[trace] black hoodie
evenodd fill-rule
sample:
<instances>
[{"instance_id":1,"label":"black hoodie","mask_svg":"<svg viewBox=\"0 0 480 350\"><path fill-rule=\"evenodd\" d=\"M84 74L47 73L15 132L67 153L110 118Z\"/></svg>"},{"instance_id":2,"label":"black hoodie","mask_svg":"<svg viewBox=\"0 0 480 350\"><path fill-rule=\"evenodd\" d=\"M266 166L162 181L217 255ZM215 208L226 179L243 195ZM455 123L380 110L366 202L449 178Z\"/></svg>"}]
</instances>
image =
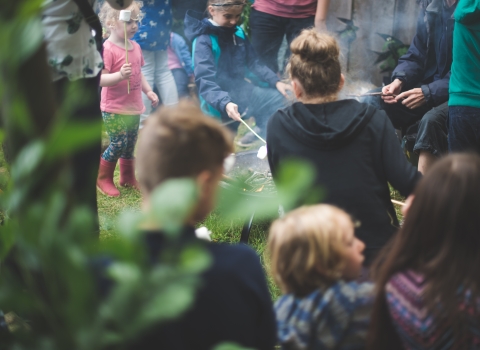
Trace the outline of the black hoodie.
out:
<instances>
[{"instance_id":1,"label":"black hoodie","mask_svg":"<svg viewBox=\"0 0 480 350\"><path fill-rule=\"evenodd\" d=\"M369 105L360 103L355 100L343 100L324 104L305 104L298 102L287 108L280 110L270 118L267 128L268 157L272 173L275 178L280 163L286 158L299 158L311 162L317 170L316 185L322 186L326 192L325 202L339 207L345 210L355 219L360 221L361 225L356 231L357 236L366 243L366 263L370 262L374 255L389 239L399 226L393 206L390 200L389 183L403 195L408 197L421 175L406 159L401 149L392 124L385 113Z\"/></svg>"}]
</instances>

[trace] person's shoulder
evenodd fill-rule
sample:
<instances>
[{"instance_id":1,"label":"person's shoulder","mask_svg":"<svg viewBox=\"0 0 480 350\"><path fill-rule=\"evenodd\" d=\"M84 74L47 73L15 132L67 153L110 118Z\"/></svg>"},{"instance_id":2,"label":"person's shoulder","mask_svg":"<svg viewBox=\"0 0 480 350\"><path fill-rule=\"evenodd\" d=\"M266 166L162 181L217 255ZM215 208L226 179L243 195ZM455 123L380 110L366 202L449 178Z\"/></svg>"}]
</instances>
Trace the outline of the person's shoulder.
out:
<instances>
[{"instance_id":1,"label":"person's shoulder","mask_svg":"<svg viewBox=\"0 0 480 350\"><path fill-rule=\"evenodd\" d=\"M212 255L213 259L212 271L218 274L226 276L228 278L249 278L253 276L258 276L258 272L263 274L263 272L258 254L251 248L243 244L233 244L235 245L218 243L213 243L209 245L209 249Z\"/></svg>"},{"instance_id":2,"label":"person's shoulder","mask_svg":"<svg viewBox=\"0 0 480 350\"><path fill-rule=\"evenodd\" d=\"M352 300L356 299L357 300L372 299L374 292L374 284L370 282L344 281L339 281L335 286L340 293L348 297Z\"/></svg>"}]
</instances>

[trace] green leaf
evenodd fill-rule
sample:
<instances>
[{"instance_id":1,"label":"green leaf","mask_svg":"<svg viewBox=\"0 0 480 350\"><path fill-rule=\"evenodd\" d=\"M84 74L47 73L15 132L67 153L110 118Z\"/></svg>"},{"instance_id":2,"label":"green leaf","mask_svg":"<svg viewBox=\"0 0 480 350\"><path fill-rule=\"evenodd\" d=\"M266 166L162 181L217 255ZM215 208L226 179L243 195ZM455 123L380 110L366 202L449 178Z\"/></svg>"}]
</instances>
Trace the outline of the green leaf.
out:
<instances>
[{"instance_id":1,"label":"green leaf","mask_svg":"<svg viewBox=\"0 0 480 350\"><path fill-rule=\"evenodd\" d=\"M26 60L38 49L41 44L43 40L43 29L42 24L40 19L30 19L19 24L15 29L18 33L16 34L17 38L15 45L16 56L19 62L22 62Z\"/></svg>"},{"instance_id":2,"label":"green leaf","mask_svg":"<svg viewBox=\"0 0 480 350\"><path fill-rule=\"evenodd\" d=\"M57 124L47 144L47 148L46 152L49 160L51 160L68 155L87 147L99 140L101 136L101 122L100 122Z\"/></svg>"},{"instance_id":3,"label":"green leaf","mask_svg":"<svg viewBox=\"0 0 480 350\"><path fill-rule=\"evenodd\" d=\"M41 163L45 152L45 145L42 141L38 140L32 142L23 148L18 155L14 162L12 166L11 174L14 179L22 179L34 174L33 173L34 171Z\"/></svg>"},{"instance_id":4,"label":"green leaf","mask_svg":"<svg viewBox=\"0 0 480 350\"><path fill-rule=\"evenodd\" d=\"M150 218L169 235L175 235L179 233L184 224L196 203L198 195L195 181L186 177L185 179L178 179L168 180L154 190L151 196L150 201L151 209L150 214Z\"/></svg>"},{"instance_id":5,"label":"green leaf","mask_svg":"<svg viewBox=\"0 0 480 350\"><path fill-rule=\"evenodd\" d=\"M180 266L186 272L198 274L206 270L212 263L212 259L210 255L206 249L200 245L191 245L183 249L180 256Z\"/></svg>"},{"instance_id":6,"label":"green leaf","mask_svg":"<svg viewBox=\"0 0 480 350\"><path fill-rule=\"evenodd\" d=\"M235 343L227 342L225 342L214 347L212 350L253 350L255 349L243 347Z\"/></svg>"}]
</instances>

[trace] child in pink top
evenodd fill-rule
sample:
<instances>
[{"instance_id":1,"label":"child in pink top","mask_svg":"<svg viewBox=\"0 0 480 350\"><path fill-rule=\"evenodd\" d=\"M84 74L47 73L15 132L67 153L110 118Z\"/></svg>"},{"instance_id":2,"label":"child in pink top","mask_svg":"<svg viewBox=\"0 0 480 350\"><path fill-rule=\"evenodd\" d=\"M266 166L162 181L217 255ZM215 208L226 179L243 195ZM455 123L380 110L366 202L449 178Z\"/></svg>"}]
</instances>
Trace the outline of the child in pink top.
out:
<instances>
[{"instance_id":1,"label":"child in pink top","mask_svg":"<svg viewBox=\"0 0 480 350\"><path fill-rule=\"evenodd\" d=\"M104 26L110 34L104 45L104 67L99 85L103 87L101 95L101 110L106 129L110 139L110 144L101 157L97 185L100 192L108 196L117 197L120 193L113 183L113 176L117 161L120 159L120 186L129 186L139 189L134 170L134 150L138 135L140 115L145 109L141 93L144 92L152 103L152 107L156 107L158 103L158 98L146 80L141 71L144 61L140 46L135 42L128 40L128 63L126 63L124 22L119 20L119 11L112 8L109 4L105 3L102 8L99 15ZM126 23L126 33L128 39L132 38L138 29L138 22L140 18L140 6L139 2L134 2L127 10L131 10L131 20Z\"/></svg>"}]
</instances>

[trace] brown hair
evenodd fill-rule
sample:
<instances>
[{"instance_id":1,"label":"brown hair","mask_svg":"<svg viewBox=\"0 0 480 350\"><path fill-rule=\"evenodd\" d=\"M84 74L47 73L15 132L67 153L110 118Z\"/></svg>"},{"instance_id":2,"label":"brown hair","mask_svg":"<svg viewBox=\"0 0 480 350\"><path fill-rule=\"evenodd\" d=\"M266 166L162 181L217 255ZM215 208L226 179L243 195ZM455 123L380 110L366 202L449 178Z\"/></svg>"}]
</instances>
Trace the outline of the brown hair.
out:
<instances>
[{"instance_id":1,"label":"brown hair","mask_svg":"<svg viewBox=\"0 0 480 350\"><path fill-rule=\"evenodd\" d=\"M205 116L197 106L190 102L182 101L176 106L172 107L164 106L150 116L141 132L137 149L137 161L138 177L143 193L148 195L160 184L169 178L195 177L205 170L215 170L223 164L224 160L233 151L232 140L232 135L213 118Z\"/></svg>"},{"instance_id":2,"label":"brown hair","mask_svg":"<svg viewBox=\"0 0 480 350\"><path fill-rule=\"evenodd\" d=\"M116 25L119 20L120 10L115 9L111 7L111 6L108 2L104 2L100 10L98 15L103 27L104 32L103 35L104 38L108 38L111 32L111 28L116 26ZM135 20L141 20L144 14L140 11L143 6L143 2L139 1L133 1L131 5L123 10L134 11L138 13L138 18Z\"/></svg>"},{"instance_id":3,"label":"brown hair","mask_svg":"<svg viewBox=\"0 0 480 350\"><path fill-rule=\"evenodd\" d=\"M420 182L414 193L415 197L400 231L382 253L374 264L373 269L378 291L374 306L368 341L370 349L392 349L399 341L391 321L386 300L385 286L394 274L409 270L413 270L423 275L427 282L424 297L428 312L439 320L448 322L456 333L455 340L460 341L464 337L457 332L466 332L466 312L460 309L460 303L466 302L464 293L459 293L460 288L472 294L468 299L474 304L480 296L480 280L478 276L480 237L480 157L472 154L457 154L448 156L437 162ZM465 305L466 310L473 305ZM464 348L457 343L457 347Z\"/></svg>"},{"instance_id":4,"label":"brown hair","mask_svg":"<svg viewBox=\"0 0 480 350\"><path fill-rule=\"evenodd\" d=\"M294 39L290 46L291 56L287 67L287 71L291 79L297 79L303 88L307 96L311 97L330 96L336 94L339 90L341 78L341 67L339 58L340 50L338 43L332 36L326 33L320 33L315 29L307 29L302 31L298 37Z\"/></svg>"},{"instance_id":5,"label":"brown hair","mask_svg":"<svg viewBox=\"0 0 480 350\"><path fill-rule=\"evenodd\" d=\"M209 18L211 18L211 16L208 10L208 7L211 6L215 9L220 10L226 11L233 8L234 9L239 9L243 10L243 9L246 5L246 1L244 0L208 0L206 12L207 12Z\"/></svg>"},{"instance_id":6,"label":"brown hair","mask_svg":"<svg viewBox=\"0 0 480 350\"><path fill-rule=\"evenodd\" d=\"M270 259L270 272L283 293L292 293L300 297L308 294L319 287L327 285L340 278L345 262L344 256L345 242L345 233L339 223L342 217L351 222L351 218L342 210L330 205L321 204L312 206L305 206L292 211L282 218L275 221L270 228L267 253Z\"/></svg>"}]
</instances>

